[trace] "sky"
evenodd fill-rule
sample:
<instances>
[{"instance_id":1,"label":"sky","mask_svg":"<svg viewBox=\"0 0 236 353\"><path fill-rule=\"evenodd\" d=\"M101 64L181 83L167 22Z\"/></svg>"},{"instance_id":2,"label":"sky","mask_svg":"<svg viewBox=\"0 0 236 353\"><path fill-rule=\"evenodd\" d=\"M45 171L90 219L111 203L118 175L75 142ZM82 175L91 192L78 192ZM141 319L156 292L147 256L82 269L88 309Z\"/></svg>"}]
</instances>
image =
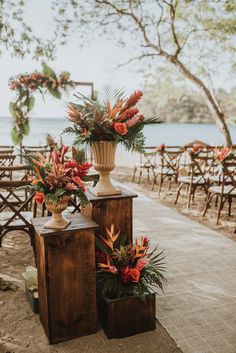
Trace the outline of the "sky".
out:
<instances>
[{"instance_id":1,"label":"sky","mask_svg":"<svg viewBox=\"0 0 236 353\"><path fill-rule=\"evenodd\" d=\"M101 88L108 83L115 87L124 87L128 93L135 89L141 88L140 86L143 80L143 74L132 71L130 66L126 66L122 68L116 68L120 63L128 60L130 53L119 48L111 41L97 38L94 42L89 43L85 48L80 49L78 45L78 37L70 37L67 45L60 48L57 53L57 59L52 62L46 61L58 75L62 71L70 71L72 80L94 82L95 89ZM22 60L17 58L12 58L6 54L0 58L0 85L1 89L0 102L0 116L10 116L8 108L10 100L14 98L14 92L9 89L8 84L9 78L20 73L29 73L35 70L41 71L41 63L28 57ZM40 31L40 35L46 36L48 30L50 32L50 14L48 0L32 0L27 3L26 12L27 20L33 27L36 31ZM63 95L62 99L58 100L47 95L44 102L40 95L36 95L36 104L31 114L32 117L59 117L65 115L66 106L66 102L73 97L72 92L69 96ZM81 90L85 93L88 92L85 88Z\"/></svg>"},{"instance_id":2,"label":"sky","mask_svg":"<svg viewBox=\"0 0 236 353\"><path fill-rule=\"evenodd\" d=\"M56 60L48 63L58 75L62 71L69 71L73 80L94 82L95 89L99 89L108 83L115 87L124 87L128 93L136 89L142 89L144 80L142 70L138 71L139 63L124 66L121 68L117 68L118 65L127 61L132 57L136 56L134 50L126 46L125 50L116 46L112 39L110 41L100 37L89 43L82 50L78 45L80 40L78 35L70 36L67 45L59 48ZM0 116L9 116L8 104L14 97L14 91L9 90L8 83L10 77L23 73L30 73L36 70L41 71L41 66L40 61L36 61L28 57L22 60L10 57L6 53L0 60L0 86L1 90L0 101ZM40 36L47 37L47 33L52 32L52 14L50 11L50 1L46 0L26 0L26 15L27 21ZM58 100L48 95L45 98L45 103L40 95L36 95L36 104L33 110L30 114L31 117L61 117L65 116L66 108L66 103L73 97L72 93L68 96L64 95L62 100ZM221 73L214 80L215 87L223 87L226 89L230 87L230 82L226 80L224 73L223 67L221 67ZM83 93L88 92L83 89Z\"/></svg>"}]
</instances>

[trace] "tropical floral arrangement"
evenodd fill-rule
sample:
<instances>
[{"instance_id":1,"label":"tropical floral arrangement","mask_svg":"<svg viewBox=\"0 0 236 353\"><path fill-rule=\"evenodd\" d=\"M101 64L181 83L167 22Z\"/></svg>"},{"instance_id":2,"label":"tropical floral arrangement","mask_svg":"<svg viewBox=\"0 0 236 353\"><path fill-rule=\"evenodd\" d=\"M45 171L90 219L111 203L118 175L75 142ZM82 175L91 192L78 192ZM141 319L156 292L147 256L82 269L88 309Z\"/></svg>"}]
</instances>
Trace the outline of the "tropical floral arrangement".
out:
<instances>
[{"instance_id":1,"label":"tropical floral arrangement","mask_svg":"<svg viewBox=\"0 0 236 353\"><path fill-rule=\"evenodd\" d=\"M42 65L42 72L36 71L30 74L21 74L10 79L9 84L10 89L16 92L16 99L9 104L9 109L12 116L14 125L11 133L12 139L15 144L21 144L24 136L28 135L30 130L29 125L29 112L33 109L35 102L34 93L40 93L43 95L48 92L49 93L56 98L61 99L61 90L64 90L75 87L75 82L70 79L70 73L65 71L61 73L57 76L53 70L44 62Z\"/></svg>"},{"instance_id":2,"label":"tropical floral arrangement","mask_svg":"<svg viewBox=\"0 0 236 353\"><path fill-rule=\"evenodd\" d=\"M77 103L70 102L68 105L68 120L73 123L73 127L68 127L65 132L74 134L76 137L75 143L80 144L89 143L97 141L112 141L116 143L121 143L125 146L127 150L135 150L143 153L144 143L144 137L142 130L145 125L159 123L158 118L146 118L141 114L136 106L143 94L140 90L135 91L130 97L125 98L123 90L112 90L110 86L107 86L99 95L102 99L95 101L79 93L74 96L77 98Z\"/></svg>"},{"instance_id":3,"label":"tropical floral arrangement","mask_svg":"<svg viewBox=\"0 0 236 353\"><path fill-rule=\"evenodd\" d=\"M214 151L214 156L216 160L220 163L226 160L229 160L233 158L234 156L234 154L231 147L224 147L220 149L219 148L215 148Z\"/></svg>"},{"instance_id":4,"label":"tropical floral arrangement","mask_svg":"<svg viewBox=\"0 0 236 353\"><path fill-rule=\"evenodd\" d=\"M148 237L141 237L140 241L136 240L135 244L126 244L125 237L120 235L120 232L115 233L114 229L114 225L112 225L110 230L106 229L106 233L105 237L101 236L97 237L96 242L97 250L96 254L97 262L97 284L98 292L111 299L129 296L144 296L150 293L152 293L154 288L158 287L163 291L163 283L165 280L164 274L165 268L163 261L164 258L163 251L159 252L156 247L150 252L150 243Z\"/></svg>"},{"instance_id":5,"label":"tropical floral arrangement","mask_svg":"<svg viewBox=\"0 0 236 353\"><path fill-rule=\"evenodd\" d=\"M65 160L65 154L69 149L64 145L60 154L56 148L46 157L38 152L32 155L27 154L24 156L28 165L32 166L33 176L31 179L31 184L27 187L35 192L35 199L38 204L48 201L52 202L56 204L61 198L67 195L75 195L80 199L82 207L86 205L88 201L85 193L85 189L83 181L85 180L91 165L91 164L87 162L80 164L74 160Z\"/></svg>"}]
</instances>

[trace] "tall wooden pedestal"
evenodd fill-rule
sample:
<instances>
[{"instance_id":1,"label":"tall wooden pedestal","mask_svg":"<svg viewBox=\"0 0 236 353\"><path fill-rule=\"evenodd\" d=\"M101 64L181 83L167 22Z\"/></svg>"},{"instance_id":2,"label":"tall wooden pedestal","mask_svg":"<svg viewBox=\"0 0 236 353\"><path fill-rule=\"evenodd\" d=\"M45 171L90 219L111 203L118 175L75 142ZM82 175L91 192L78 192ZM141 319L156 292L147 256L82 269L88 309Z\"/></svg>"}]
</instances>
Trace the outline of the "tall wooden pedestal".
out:
<instances>
[{"instance_id":1,"label":"tall wooden pedestal","mask_svg":"<svg viewBox=\"0 0 236 353\"><path fill-rule=\"evenodd\" d=\"M127 190L122 188L121 191L123 192L119 195L107 196L96 196L89 192L87 194L90 204L86 209L82 211L85 215L89 217L99 225L99 229L95 232L98 234L104 234L106 226L110 230L111 224L115 225L115 231L121 230L121 234L125 234L127 238L127 242L131 240L132 242L133 232L133 198L137 197L137 195Z\"/></svg>"},{"instance_id":2,"label":"tall wooden pedestal","mask_svg":"<svg viewBox=\"0 0 236 353\"><path fill-rule=\"evenodd\" d=\"M48 218L37 218L32 221L35 230L39 294L39 307L40 319L49 340L50 344L59 342L77 337L94 333L97 331L96 288L94 231L97 227L96 223L81 214L67 216L71 221L70 226L64 230L54 230L44 229L43 225L47 222Z\"/></svg>"}]
</instances>

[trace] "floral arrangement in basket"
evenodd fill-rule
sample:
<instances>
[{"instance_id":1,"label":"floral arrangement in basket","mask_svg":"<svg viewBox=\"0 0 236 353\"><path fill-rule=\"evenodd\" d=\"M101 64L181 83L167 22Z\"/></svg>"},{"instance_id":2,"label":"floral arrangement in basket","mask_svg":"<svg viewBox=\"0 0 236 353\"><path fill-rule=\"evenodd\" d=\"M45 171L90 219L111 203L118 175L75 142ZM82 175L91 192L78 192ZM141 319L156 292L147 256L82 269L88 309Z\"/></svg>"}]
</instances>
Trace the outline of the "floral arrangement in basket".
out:
<instances>
[{"instance_id":1,"label":"floral arrangement in basket","mask_svg":"<svg viewBox=\"0 0 236 353\"><path fill-rule=\"evenodd\" d=\"M106 237L101 236L96 239L97 253L96 252L97 262L97 284L98 292L111 299L129 296L144 296L153 292L154 287L158 287L163 291L163 283L165 280L164 274L165 268L163 261L164 258L163 251L159 252L156 246L151 252L150 247L150 240L146 237L141 237L140 241L136 240L135 244L126 244L124 237L120 235L120 232L115 233L114 229L114 225L112 225L110 230L106 229Z\"/></svg>"},{"instance_id":2,"label":"floral arrangement in basket","mask_svg":"<svg viewBox=\"0 0 236 353\"><path fill-rule=\"evenodd\" d=\"M121 143L125 146L127 150L135 150L143 153L144 143L144 137L142 130L145 125L159 123L158 118L146 118L141 114L136 106L143 94L140 90L135 91L130 97L125 97L123 90L112 90L110 86L106 86L104 91L100 93L101 99L100 101L94 101L78 92L75 96L78 102L74 103L70 102L68 105L68 120L73 123L73 127L69 127L65 129L65 132L75 134L76 138L75 144L89 143L97 141L112 141L116 143Z\"/></svg>"},{"instance_id":3,"label":"floral arrangement in basket","mask_svg":"<svg viewBox=\"0 0 236 353\"><path fill-rule=\"evenodd\" d=\"M65 155L68 150L68 146L63 146L60 154L55 146L54 151L45 156L38 152L32 155L27 154L25 157L27 164L32 167L33 175L31 179L31 184L27 187L35 192L35 199L38 204L49 201L56 204L65 196L75 195L79 198L82 205L85 206L88 201L85 193L85 189L83 181L86 177L91 165L91 164L87 162L80 164L74 159L65 160Z\"/></svg>"},{"instance_id":4,"label":"floral arrangement in basket","mask_svg":"<svg viewBox=\"0 0 236 353\"><path fill-rule=\"evenodd\" d=\"M231 147L224 147L220 149L219 148L215 148L214 151L214 156L216 160L220 163L227 160L233 159L234 155L234 154Z\"/></svg>"}]
</instances>

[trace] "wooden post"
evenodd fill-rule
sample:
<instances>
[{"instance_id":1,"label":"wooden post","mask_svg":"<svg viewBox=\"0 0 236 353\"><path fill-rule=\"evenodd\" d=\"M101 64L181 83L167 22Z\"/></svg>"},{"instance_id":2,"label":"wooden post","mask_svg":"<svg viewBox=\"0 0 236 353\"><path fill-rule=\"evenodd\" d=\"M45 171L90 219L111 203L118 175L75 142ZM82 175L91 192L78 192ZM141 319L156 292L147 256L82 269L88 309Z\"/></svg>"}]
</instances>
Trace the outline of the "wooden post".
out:
<instances>
[{"instance_id":1,"label":"wooden post","mask_svg":"<svg viewBox=\"0 0 236 353\"><path fill-rule=\"evenodd\" d=\"M37 261L38 275L39 299L39 309L40 319L50 343L56 343L77 337L94 333L97 331L96 287L94 230L97 228L97 224L83 215L78 214L68 216L72 223L65 229L60 231L56 230L44 229L44 225L47 221L49 217L37 218L32 221L35 231Z\"/></svg>"},{"instance_id":2,"label":"wooden post","mask_svg":"<svg viewBox=\"0 0 236 353\"><path fill-rule=\"evenodd\" d=\"M113 223L116 231L120 230L122 234L126 235L127 242L132 241L133 235L133 198L137 198L137 195L127 190L122 188L121 191L123 192L119 195L105 196L97 196L93 194L88 191L87 196L91 204L84 210L82 210L83 214L89 217L98 224L99 224L99 228L96 232L96 234L104 234L106 226L109 230Z\"/></svg>"}]
</instances>

